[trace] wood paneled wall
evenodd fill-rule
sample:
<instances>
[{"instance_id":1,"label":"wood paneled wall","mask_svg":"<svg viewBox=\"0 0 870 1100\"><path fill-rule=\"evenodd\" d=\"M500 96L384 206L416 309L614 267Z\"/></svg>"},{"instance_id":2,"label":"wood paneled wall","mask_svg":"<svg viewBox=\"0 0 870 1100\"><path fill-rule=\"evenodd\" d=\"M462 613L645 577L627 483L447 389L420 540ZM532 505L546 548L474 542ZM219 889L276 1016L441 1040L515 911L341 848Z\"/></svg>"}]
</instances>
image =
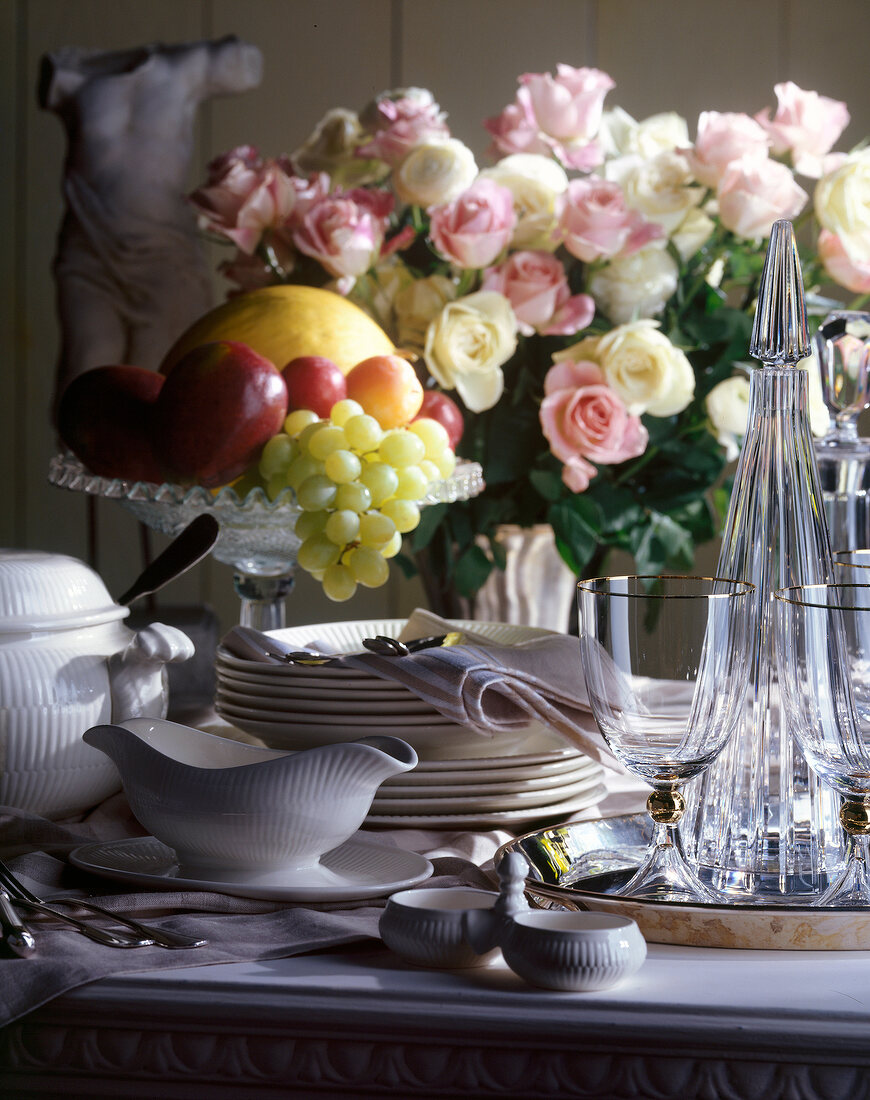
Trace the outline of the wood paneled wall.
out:
<instances>
[{"instance_id":1,"label":"wood paneled wall","mask_svg":"<svg viewBox=\"0 0 870 1100\"><path fill-rule=\"evenodd\" d=\"M62 208L59 188L65 137L57 118L36 107L36 84L40 56L63 45L113 49L156 41L179 42L236 34L263 50L265 69L261 87L243 95L212 100L200 110L194 184L210 156L240 142L253 143L272 155L295 148L330 106L359 107L380 90L405 83L429 87L448 114L452 131L483 158L488 141L480 122L512 100L520 72L552 70L558 62L601 67L617 81L607 101L641 118L662 110L678 110L693 126L701 109L756 111L774 103L773 84L786 79L848 102L853 120L839 147L844 148L870 133L867 56L870 39L870 4L863 0L619 0L146 0L1 0L0 5L0 125L3 147L0 175L0 335L5 354L0 375L0 462L3 504L0 508L0 544L87 554L84 499L48 486L45 474L54 443L48 414L58 338L50 267ZM395 576L386 589L364 593L347 605L330 604L308 578L300 578L289 609L292 622L309 622L405 613L422 598L418 585ZM140 565L137 525L118 505L99 503L100 569L112 593L122 590ZM228 626L238 613L229 568L209 560L175 585L166 597L169 602L210 602Z\"/></svg>"}]
</instances>

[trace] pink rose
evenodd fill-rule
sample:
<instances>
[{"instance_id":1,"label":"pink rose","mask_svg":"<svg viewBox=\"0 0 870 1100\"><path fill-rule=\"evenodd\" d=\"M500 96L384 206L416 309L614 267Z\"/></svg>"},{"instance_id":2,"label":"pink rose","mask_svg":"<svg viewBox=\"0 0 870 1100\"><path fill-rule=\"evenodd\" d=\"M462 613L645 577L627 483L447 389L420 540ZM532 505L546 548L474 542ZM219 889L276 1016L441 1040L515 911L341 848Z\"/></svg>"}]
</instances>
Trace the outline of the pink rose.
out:
<instances>
[{"instance_id":1,"label":"pink rose","mask_svg":"<svg viewBox=\"0 0 870 1100\"><path fill-rule=\"evenodd\" d=\"M275 282L276 274L286 275L292 272L294 266L296 253L291 240L287 239L283 231L269 234L269 247L275 267L266 262L257 254L248 254L240 250L236 251L233 259L222 261L218 266L219 272L229 281L237 284L237 288L230 291L230 295L271 285Z\"/></svg>"},{"instance_id":2,"label":"pink rose","mask_svg":"<svg viewBox=\"0 0 870 1100\"><path fill-rule=\"evenodd\" d=\"M561 141L588 141L595 137L600 127L605 95L616 84L604 71L588 68L577 69L560 63L555 78L551 74L529 73L520 77L520 82L528 89L532 110L539 129L551 137Z\"/></svg>"},{"instance_id":3,"label":"pink rose","mask_svg":"<svg viewBox=\"0 0 870 1100\"><path fill-rule=\"evenodd\" d=\"M551 451L563 464L563 482L574 492L583 492L597 471L590 463L619 463L644 453L649 435L638 417L629 415L623 402L604 381L604 376L599 366L587 361L576 362L564 361L553 366L546 376L544 384L545 395L539 413L542 430L549 443Z\"/></svg>"},{"instance_id":4,"label":"pink rose","mask_svg":"<svg viewBox=\"0 0 870 1100\"><path fill-rule=\"evenodd\" d=\"M356 189L346 192L338 191L315 202L309 209L292 236L298 249L317 260L333 275L339 278L339 288L343 293L350 289L356 277L366 272L377 261L384 239L388 219L393 207L393 198L387 191Z\"/></svg>"},{"instance_id":5,"label":"pink rose","mask_svg":"<svg viewBox=\"0 0 870 1100\"><path fill-rule=\"evenodd\" d=\"M252 146L241 146L216 158L209 164L207 184L193 192L189 199L198 212L200 227L230 238L243 252L254 253L265 229L285 225L295 207L296 193L290 177L279 162L272 160L262 161Z\"/></svg>"},{"instance_id":6,"label":"pink rose","mask_svg":"<svg viewBox=\"0 0 870 1100\"><path fill-rule=\"evenodd\" d=\"M520 88L514 103L508 106L497 116L485 120L483 125L493 138L493 151L497 154L527 153L532 154L549 155L551 149L541 136L532 109L529 93L526 88Z\"/></svg>"},{"instance_id":7,"label":"pink rose","mask_svg":"<svg viewBox=\"0 0 870 1100\"><path fill-rule=\"evenodd\" d=\"M595 305L592 298L585 294L571 295L562 263L550 253L542 251L517 251L496 268L490 268L484 275L482 289L497 291L507 298L516 316L518 330L526 336L537 332L546 335L571 335L587 327L594 316Z\"/></svg>"},{"instance_id":8,"label":"pink rose","mask_svg":"<svg viewBox=\"0 0 870 1100\"><path fill-rule=\"evenodd\" d=\"M394 168L400 163L411 149L425 141L430 141L449 137L450 133L439 106L427 90L416 88L402 89L379 96L363 114L361 121L375 135L370 141L356 149L356 156L381 159Z\"/></svg>"},{"instance_id":9,"label":"pink rose","mask_svg":"<svg viewBox=\"0 0 870 1100\"><path fill-rule=\"evenodd\" d=\"M716 188L729 163L742 157L767 158L770 139L762 126L748 115L740 113L723 113L708 111L699 116L696 139L693 147L683 151L689 162L693 174L698 181L706 186Z\"/></svg>"},{"instance_id":10,"label":"pink rose","mask_svg":"<svg viewBox=\"0 0 870 1100\"><path fill-rule=\"evenodd\" d=\"M451 202L431 209L430 234L435 247L447 259L464 268L481 268L491 264L510 242L516 222L512 193L509 189L486 178L478 180Z\"/></svg>"},{"instance_id":11,"label":"pink rose","mask_svg":"<svg viewBox=\"0 0 870 1100\"><path fill-rule=\"evenodd\" d=\"M850 117L846 104L821 95L814 91L804 91L791 81L775 85L778 106L773 120L769 118L769 107L756 114L756 119L768 132L772 140L773 152L778 155L791 152L795 169L802 174L814 178L820 178L824 171L823 160L850 121Z\"/></svg>"},{"instance_id":12,"label":"pink rose","mask_svg":"<svg viewBox=\"0 0 870 1100\"><path fill-rule=\"evenodd\" d=\"M567 190L557 201L558 219L557 236L571 254L585 262L628 255L664 234L659 225L646 221L640 213L627 208L622 190L617 182L591 178L572 180Z\"/></svg>"},{"instance_id":13,"label":"pink rose","mask_svg":"<svg viewBox=\"0 0 870 1100\"><path fill-rule=\"evenodd\" d=\"M836 282L857 294L870 294L870 262L850 259L837 235L823 228L818 237L818 252L827 272Z\"/></svg>"},{"instance_id":14,"label":"pink rose","mask_svg":"<svg viewBox=\"0 0 870 1100\"><path fill-rule=\"evenodd\" d=\"M769 236L773 222L780 219L792 219L799 214L809 197L799 186L787 166L770 159L759 160L753 156L732 162L726 170L718 186L717 193L720 218L725 227L741 237L751 239Z\"/></svg>"}]
</instances>

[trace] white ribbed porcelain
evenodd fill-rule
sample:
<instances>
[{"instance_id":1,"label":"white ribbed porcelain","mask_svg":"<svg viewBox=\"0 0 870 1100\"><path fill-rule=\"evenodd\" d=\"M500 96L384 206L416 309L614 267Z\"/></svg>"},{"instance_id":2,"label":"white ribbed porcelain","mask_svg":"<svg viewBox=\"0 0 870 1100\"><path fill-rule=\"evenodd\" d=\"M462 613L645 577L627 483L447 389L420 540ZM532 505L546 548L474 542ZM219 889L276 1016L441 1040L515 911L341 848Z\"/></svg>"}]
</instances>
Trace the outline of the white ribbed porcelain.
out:
<instances>
[{"instance_id":1,"label":"white ribbed porcelain","mask_svg":"<svg viewBox=\"0 0 870 1100\"><path fill-rule=\"evenodd\" d=\"M177 629L156 623L135 635L122 622L129 609L114 603L98 574L74 558L39 551L0 549L0 803L58 819L89 809L120 788L117 771L109 760L82 742L81 735L91 725L137 714L162 715L167 709L165 662L183 660L193 655L193 644Z\"/></svg>"},{"instance_id":2,"label":"white ribbed porcelain","mask_svg":"<svg viewBox=\"0 0 870 1100\"><path fill-rule=\"evenodd\" d=\"M119 769L127 798L137 819L154 836L174 850L184 873L201 876L210 871L227 883L237 876L248 881L251 873L277 874L282 882L317 865L320 856L343 843L362 826L378 786L387 777L413 768L418 761L413 748L397 738L379 736L292 753L245 744L161 719L138 718L116 725L102 725L86 731L84 741L110 756Z\"/></svg>"},{"instance_id":3,"label":"white ribbed porcelain","mask_svg":"<svg viewBox=\"0 0 870 1100\"><path fill-rule=\"evenodd\" d=\"M530 984L549 989L568 991L586 991L606 989L637 971L646 958L646 943L634 920L620 915L593 912L541 910L516 914L502 932L501 947L505 961L512 970Z\"/></svg>"},{"instance_id":4,"label":"white ribbed porcelain","mask_svg":"<svg viewBox=\"0 0 870 1100\"><path fill-rule=\"evenodd\" d=\"M389 898L379 922L379 931L386 946L406 961L421 966L448 968L457 968L483 965L497 953L497 948L478 955L468 941L465 931L465 914L471 910L491 910L498 898L497 893L462 887L451 888L403 890Z\"/></svg>"}]
</instances>

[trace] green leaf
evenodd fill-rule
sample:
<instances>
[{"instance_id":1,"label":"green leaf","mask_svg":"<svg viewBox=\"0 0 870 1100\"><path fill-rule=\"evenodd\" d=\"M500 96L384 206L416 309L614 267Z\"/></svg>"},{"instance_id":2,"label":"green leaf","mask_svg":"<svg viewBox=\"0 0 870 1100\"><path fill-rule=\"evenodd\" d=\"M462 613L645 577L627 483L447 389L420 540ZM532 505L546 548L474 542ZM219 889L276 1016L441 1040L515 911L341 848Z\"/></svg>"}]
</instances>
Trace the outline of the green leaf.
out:
<instances>
[{"instance_id":1,"label":"green leaf","mask_svg":"<svg viewBox=\"0 0 870 1100\"><path fill-rule=\"evenodd\" d=\"M552 505L547 516L553 528L557 547L561 555L578 576L595 553L598 543L596 531L584 518L575 503L582 498L575 498L571 500Z\"/></svg>"},{"instance_id":2,"label":"green leaf","mask_svg":"<svg viewBox=\"0 0 870 1100\"><path fill-rule=\"evenodd\" d=\"M493 564L480 546L473 545L459 557L456 562L454 574L455 587L459 594L471 599L486 581L492 570Z\"/></svg>"},{"instance_id":3,"label":"green leaf","mask_svg":"<svg viewBox=\"0 0 870 1100\"><path fill-rule=\"evenodd\" d=\"M670 517L661 513L651 512L648 525L638 532L639 538L633 551L638 570L642 573L658 573L668 568L691 568L694 560L694 546L690 532Z\"/></svg>"},{"instance_id":4,"label":"green leaf","mask_svg":"<svg viewBox=\"0 0 870 1100\"><path fill-rule=\"evenodd\" d=\"M420 521L417 527L412 533L410 541L411 547L414 552L418 552L428 546L447 513L448 508L447 504L435 504L422 509Z\"/></svg>"},{"instance_id":5,"label":"green leaf","mask_svg":"<svg viewBox=\"0 0 870 1100\"><path fill-rule=\"evenodd\" d=\"M602 478L593 482L587 491L587 497L595 501L601 516L600 531L606 535L623 532L636 525L643 513L633 494L626 488L616 486Z\"/></svg>"},{"instance_id":6,"label":"green leaf","mask_svg":"<svg viewBox=\"0 0 870 1100\"><path fill-rule=\"evenodd\" d=\"M556 501L563 495L564 484L559 474L549 470L532 470L529 474L529 481L544 500L552 502Z\"/></svg>"}]
</instances>

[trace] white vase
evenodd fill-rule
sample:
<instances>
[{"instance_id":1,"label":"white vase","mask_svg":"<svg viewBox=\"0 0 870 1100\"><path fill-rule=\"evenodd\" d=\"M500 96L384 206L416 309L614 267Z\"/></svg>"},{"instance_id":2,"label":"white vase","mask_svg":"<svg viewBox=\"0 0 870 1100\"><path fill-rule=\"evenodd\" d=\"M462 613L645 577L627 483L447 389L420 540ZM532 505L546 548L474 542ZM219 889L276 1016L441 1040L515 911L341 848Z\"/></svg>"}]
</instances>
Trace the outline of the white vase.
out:
<instances>
[{"instance_id":1,"label":"white vase","mask_svg":"<svg viewBox=\"0 0 870 1100\"><path fill-rule=\"evenodd\" d=\"M558 553L552 528L548 525L540 524L527 529L512 524L498 527L496 539L506 550L505 570L494 569L474 598L474 618L483 621L495 621L542 627L566 633L575 593L577 579Z\"/></svg>"}]
</instances>

